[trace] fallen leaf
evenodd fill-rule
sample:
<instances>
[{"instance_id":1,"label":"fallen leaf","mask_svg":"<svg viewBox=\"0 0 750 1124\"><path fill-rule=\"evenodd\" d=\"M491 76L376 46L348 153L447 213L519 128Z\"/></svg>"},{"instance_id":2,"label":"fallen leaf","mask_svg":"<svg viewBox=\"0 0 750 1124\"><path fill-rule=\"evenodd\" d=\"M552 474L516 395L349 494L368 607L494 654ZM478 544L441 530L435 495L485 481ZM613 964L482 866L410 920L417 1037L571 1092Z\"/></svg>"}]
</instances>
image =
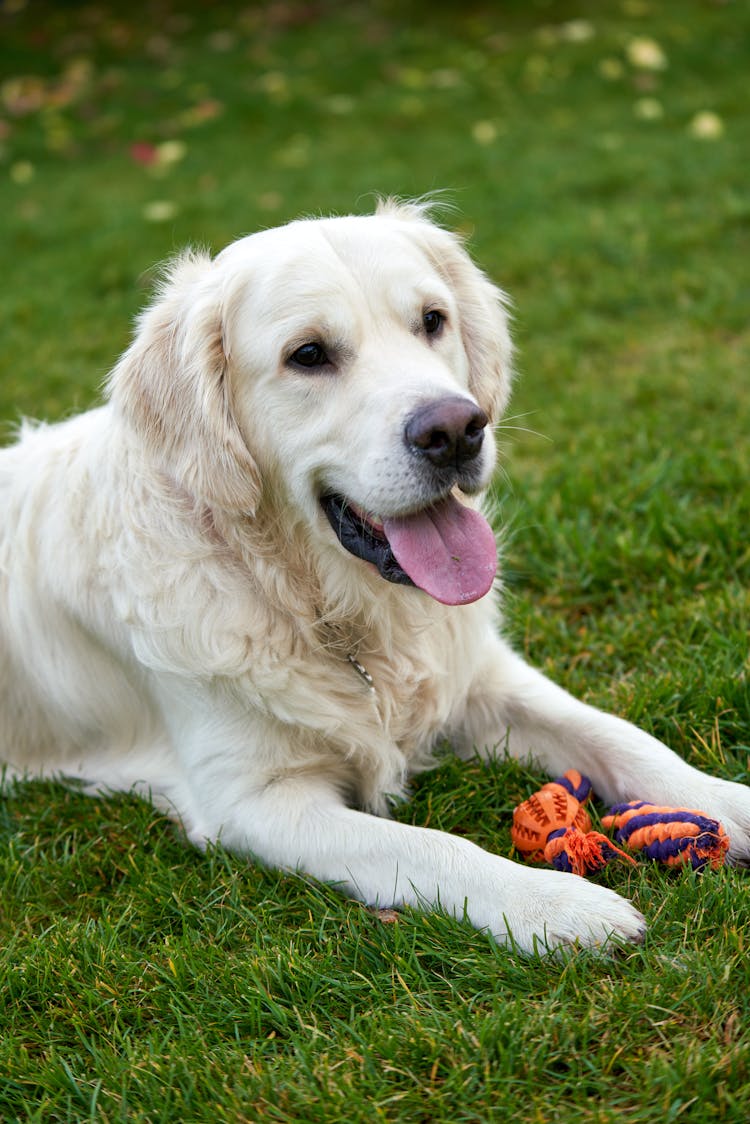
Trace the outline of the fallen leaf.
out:
<instances>
[{"instance_id":1,"label":"fallen leaf","mask_svg":"<svg viewBox=\"0 0 750 1124\"><path fill-rule=\"evenodd\" d=\"M689 125L689 131L693 137L703 140L713 140L718 138L723 135L724 129L723 121L719 115L710 111L703 111L696 114L692 119Z\"/></svg>"},{"instance_id":2,"label":"fallen leaf","mask_svg":"<svg viewBox=\"0 0 750 1124\"><path fill-rule=\"evenodd\" d=\"M393 924L399 920L399 915L397 911L390 909L380 909L376 911L375 915L380 922L386 924Z\"/></svg>"},{"instance_id":3,"label":"fallen leaf","mask_svg":"<svg viewBox=\"0 0 750 1124\"><path fill-rule=\"evenodd\" d=\"M27 184L34 178L35 172L34 165L28 161L18 161L11 166L9 172L11 180L16 184L22 186Z\"/></svg>"},{"instance_id":4,"label":"fallen leaf","mask_svg":"<svg viewBox=\"0 0 750 1124\"><path fill-rule=\"evenodd\" d=\"M155 200L145 205L143 209L143 216L148 222L157 223L167 222L177 216L178 208L174 202L166 200Z\"/></svg>"},{"instance_id":5,"label":"fallen leaf","mask_svg":"<svg viewBox=\"0 0 750 1124\"><path fill-rule=\"evenodd\" d=\"M472 127L471 131L473 137L476 142L482 145L490 145L497 137L497 127L490 121L477 121Z\"/></svg>"},{"instance_id":6,"label":"fallen leaf","mask_svg":"<svg viewBox=\"0 0 750 1124\"><path fill-rule=\"evenodd\" d=\"M153 165L157 159L157 151L155 146L146 142L136 142L130 146L130 153L131 157L135 162L145 166Z\"/></svg>"},{"instance_id":7,"label":"fallen leaf","mask_svg":"<svg viewBox=\"0 0 750 1124\"><path fill-rule=\"evenodd\" d=\"M657 120L663 117L664 111L661 102L654 98L641 98L636 101L634 105L634 111L636 116L640 119L650 121Z\"/></svg>"},{"instance_id":8,"label":"fallen leaf","mask_svg":"<svg viewBox=\"0 0 750 1124\"><path fill-rule=\"evenodd\" d=\"M652 70L661 70L666 68L667 64L666 56L661 47L654 39L643 37L638 37L629 41L626 47L626 56L630 64L637 69Z\"/></svg>"},{"instance_id":9,"label":"fallen leaf","mask_svg":"<svg viewBox=\"0 0 750 1124\"><path fill-rule=\"evenodd\" d=\"M187 152L187 145L182 141L178 139L166 141L158 145L155 150L155 162L161 167L169 167L181 161L185 156Z\"/></svg>"}]
</instances>

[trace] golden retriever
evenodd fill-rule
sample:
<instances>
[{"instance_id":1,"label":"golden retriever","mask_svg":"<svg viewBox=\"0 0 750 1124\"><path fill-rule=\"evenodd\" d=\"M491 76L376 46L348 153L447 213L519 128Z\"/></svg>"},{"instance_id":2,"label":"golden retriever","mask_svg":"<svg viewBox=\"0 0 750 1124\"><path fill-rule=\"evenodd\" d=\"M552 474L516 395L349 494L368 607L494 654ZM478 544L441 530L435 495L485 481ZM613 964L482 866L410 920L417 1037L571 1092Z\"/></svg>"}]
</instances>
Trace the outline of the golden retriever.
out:
<instances>
[{"instance_id":1,"label":"golden retriever","mask_svg":"<svg viewBox=\"0 0 750 1124\"><path fill-rule=\"evenodd\" d=\"M0 452L0 754L12 775L81 778L93 792L136 789L176 816L198 846L212 840L277 867L304 872L378 906L438 907L522 949L640 938L644 919L622 896L579 877L521 866L459 837L388 820L389 802L403 795L409 773L428 764L435 744L447 738L459 754L506 752L531 759L550 774L579 768L605 800L648 799L700 807L725 823L735 862L750 856L750 789L697 771L645 732L577 701L526 664L498 635L495 541L480 506L496 455L491 433L509 393L511 352L503 294L476 268L458 239L434 223L422 205L383 202L374 215L299 221L238 240L215 257L186 253L172 265L155 300L140 318L133 343L110 374L106 405L55 425L25 425L16 444Z\"/></svg>"}]
</instances>

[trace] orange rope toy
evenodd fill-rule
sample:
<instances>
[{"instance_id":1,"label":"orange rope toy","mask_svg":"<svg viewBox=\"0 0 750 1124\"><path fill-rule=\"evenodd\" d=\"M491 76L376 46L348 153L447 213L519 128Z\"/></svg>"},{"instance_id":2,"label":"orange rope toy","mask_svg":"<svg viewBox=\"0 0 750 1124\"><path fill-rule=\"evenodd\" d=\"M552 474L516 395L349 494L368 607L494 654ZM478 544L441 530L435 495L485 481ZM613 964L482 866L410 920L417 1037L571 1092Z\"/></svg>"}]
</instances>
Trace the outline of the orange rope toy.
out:
<instances>
[{"instance_id":1,"label":"orange rope toy","mask_svg":"<svg viewBox=\"0 0 750 1124\"><path fill-rule=\"evenodd\" d=\"M527 861L548 863L557 869L581 875L594 873L616 857L634 864L634 860L602 834L591 830L591 821L583 805L591 794L591 782L575 770L569 770L562 777L546 784L514 810L511 837L516 848Z\"/></svg>"},{"instance_id":2,"label":"orange rope toy","mask_svg":"<svg viewBox=\"0 0 750 1124\"><path fill-rule=\"evenodd\" d=\"M606 836L591 830L591 821L583 805L591 794L591 782L576 770L569 770L561 777L545 785L514 810L511 838L516 848L527 861L549 863L557 869L583 875L594 873L615 858L634 864L635 860ZM722 825L701 812L688 809L657 806L641 801L615 805L601 821L607 830L615 829L615 841L655 861L672 866L690 866L694 869L717 868L725 862L729 839Z\"/></svg>"},{"instance_id":3,"label":"orange rope toy","mask_svg":"<svg viewBox=\"0 0 750 1124\"><path fill-rule=\"evenodd\" d=\"M651 859L670 866L690 866L698 871L708 865L715 870L725 862L730 841L721 823L696 810L658 806L641 801L615 805L601 821L606 829L616 829L615 839Z\"/></svg>"}]
</instances>

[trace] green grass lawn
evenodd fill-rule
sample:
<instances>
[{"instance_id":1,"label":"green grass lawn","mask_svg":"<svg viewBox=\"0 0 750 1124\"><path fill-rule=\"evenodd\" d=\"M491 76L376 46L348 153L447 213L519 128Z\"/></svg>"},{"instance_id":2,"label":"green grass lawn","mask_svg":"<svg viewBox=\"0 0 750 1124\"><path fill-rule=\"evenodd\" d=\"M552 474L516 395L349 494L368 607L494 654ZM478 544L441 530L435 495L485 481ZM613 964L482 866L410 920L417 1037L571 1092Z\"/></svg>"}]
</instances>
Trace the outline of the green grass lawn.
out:
<instances>
[{"instance_id":1,"label":"green grass lawn","mask_svg":"<svg viewBox=\"0 0 750 1124\"><path fill-rule=\"evenodd\" d=\"M499 432L503 469L496 491L506 540L507 629L528 657L576 694L642 724L698 765L747 782L750 717L747 650L750 554L750 179L750 14L745 4L672 0L409 4L289 0L260 4L83 5L14 1L0 9L0 324L0 413L7 433L21 415L59 417L92 403L150 288L154 264L188 242L217 249L241 234L305 213L370 209L376 192L409 196L446 188L477 258L513 296L520 377L507 428ZM219 850L203 855L186 848L172 825L133 798L93 802L60 787L30 783L0 806L0 1121L409 1121L745 1122L750 1116L750 882L742 872L724 870L701 877L617 864L601 877L635 900L651 924L646 945L615 956L533 962L505 953L457 921L408 913L391 922L325 888L256 868ZM402 818L458 832L509 856L511 809L541 781L515 763L461 767L449 759L420 780Z\"/></svg>"}]
</instances>

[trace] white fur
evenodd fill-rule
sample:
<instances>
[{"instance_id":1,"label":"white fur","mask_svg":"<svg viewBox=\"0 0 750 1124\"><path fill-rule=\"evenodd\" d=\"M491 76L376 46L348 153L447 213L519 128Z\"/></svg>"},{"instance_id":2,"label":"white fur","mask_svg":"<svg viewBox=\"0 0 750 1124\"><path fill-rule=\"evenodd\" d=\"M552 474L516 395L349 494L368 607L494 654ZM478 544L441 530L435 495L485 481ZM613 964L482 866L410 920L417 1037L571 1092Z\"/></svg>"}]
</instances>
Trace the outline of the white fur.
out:
<instances>
[{"instance_id":1,"label":"white fur","mask_svg":"<svg viewBox=\"0 0 750 1124\"><path fill-rule=\"evenodd\" d=\"M577 877L520 866L446 834L386 819L389 800L402 794L409 772L428 764L435 743L447 736L460 753L506 751L534 759L548 774L579 767L606 801L638 797L699 807L725 822L737 861L750 856L750 789L697 772L646 733L576 701L529 667L499 639L495 596L449 609L414 588L390 584L339 545L317 503L322 488L340 491L362 508L386 517L421 507L431 498L401 435L409 411L443 394L470 396L496 420L508 395L510 351L502 294L475 268L456 238L434 225L419 206L383 204L375 216L298 222L240 240L212 259L188 254L177 260L110 379L108 404L55 426L26 426L16 444L0 452L0 753L13 774L81 777L93 791L135 788L180 817L195 843L214 840L268 863L328 880L371 904L439 906L520 947L638 937L643 921L628 902L606 889ZM310 339L325 338L336 351L336 371L306 373L288 367L288 355ZM449 318L441 337L428 340L420 326L425 306L439 306ZM488 440L482 453L480 486L490 480L495 450ZM348 657L366 667L373 690Z\"/></svg>"}]
</instances>

